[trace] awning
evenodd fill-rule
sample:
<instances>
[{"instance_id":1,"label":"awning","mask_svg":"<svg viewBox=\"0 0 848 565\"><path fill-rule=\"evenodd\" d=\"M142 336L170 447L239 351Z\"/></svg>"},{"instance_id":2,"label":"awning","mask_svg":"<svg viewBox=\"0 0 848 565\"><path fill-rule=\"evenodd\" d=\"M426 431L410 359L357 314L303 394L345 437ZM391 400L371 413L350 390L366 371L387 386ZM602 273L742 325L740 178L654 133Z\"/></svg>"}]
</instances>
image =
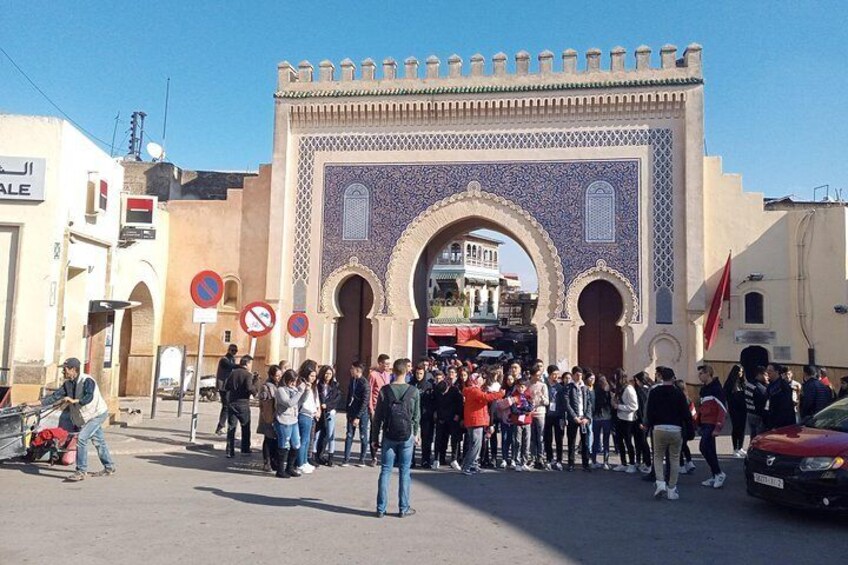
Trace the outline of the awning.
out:
<instances>
[{"instance_id":1,"label":"awning","mask_svg":"<svg viewBox=\"0 0 848 565\"><path fill-rule=\"evenodd\" d=\"M456 336L458 342L466 342L472 340L480 339L481 335L481 327L477 326L461 326L456 328Z\"/></svg>"},{"instance_id":2,"label":"awning","mask_svg":"<svg viewBox=\"0 0 848 565\"><path fill-rule=\"evenodd\" d=\"M492 347L482 342L474 339L459 343L456 343L457 347L462 347L478 349L485 350L492 350Z\"/></svg>"},{"instance_id":3,"label":"awning","mask_svg":"<svg viewBox=\"0 0 848 565\"><path fill-rule=\"evenodd\" d=\"M100 313L133 308L141 305L141 302L131 301L98 300L97 300L91 300L89 303L89 313Z\"/></svg>"},{"instance_id":4,"label":"awning","mask_svg":"<svg viewBox=\"0 0 848 565\"><path fill-rule=\"evenodd\" d=\"M439 337L455 337L457 332L456 326L446 326L432 325L432 324L428 326L428 336Z\"/></svg>"},{"instance_id":5,"label":"awning","mask_svg":"<svg viewBox=\"0 0 848 565\"><path fill-rule=\"evenodd\" d=\"M439 348L439 346L432 338L428 336L427 341L427 348L428 350L437 349Z\"/></svg>"}]
</instances>

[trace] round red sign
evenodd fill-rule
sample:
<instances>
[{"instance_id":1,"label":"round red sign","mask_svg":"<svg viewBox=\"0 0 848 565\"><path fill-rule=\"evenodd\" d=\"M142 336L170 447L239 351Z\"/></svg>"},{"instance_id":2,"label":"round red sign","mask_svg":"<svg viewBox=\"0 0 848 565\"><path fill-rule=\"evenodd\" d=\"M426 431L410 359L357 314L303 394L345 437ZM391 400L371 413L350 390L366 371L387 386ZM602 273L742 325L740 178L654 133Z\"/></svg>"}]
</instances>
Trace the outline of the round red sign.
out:
<instances>
[{"instance_id":1,"label":"round red sign","mask_svg":"<svg viewBox=\"0 0 848 565\"><path fill-rule=\"evenodd\" d=\"M287 325L288 333L295 338L299 338L305 336L309 328L309 320L305 313L295 313L290 316Z\"/></svg>"},{"instance_id":2,"label":"round red sign","mask_svg":"<svg viewBox=\"0 0 848 565\"><path fill-rule=\"evenodd\" d=\"M200 272L192 279L190 287L190 294L192 299L196 305L202 308L212 308L216 306L223 296L224 286L223 280L216 272L209 270L205 270Z\"/></svg>"},{"instance_id":3,"label":"round red sign","mask_svg":"<svg viewBox=\"0 0 848 565\"><path fill-rule=\"evenodd\" d=\"M261 337L269 333L274 327L276 320L276 315L272 307L264 302L259 301L248 304L242 311L240 317L240 324L243 330L249 335L256 338Z\"/></svg>"}]
</instances>

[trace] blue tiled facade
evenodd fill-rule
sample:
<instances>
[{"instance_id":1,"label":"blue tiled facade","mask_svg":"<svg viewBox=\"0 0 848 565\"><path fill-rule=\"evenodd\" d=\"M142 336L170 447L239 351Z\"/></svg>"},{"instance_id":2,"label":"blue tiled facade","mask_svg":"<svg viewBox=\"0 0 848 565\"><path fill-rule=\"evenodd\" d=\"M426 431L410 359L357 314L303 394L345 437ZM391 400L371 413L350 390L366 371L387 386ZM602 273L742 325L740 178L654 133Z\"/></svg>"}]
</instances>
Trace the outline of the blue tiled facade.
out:
<instances>
[{"instance_id":1,"label":"blue tiled facade","mask_svg":"<svg viewBox=\"0 0 848 565\"><path fill-rule=\"evenodd\" d=\"M408 224L431 205L465 189L470 181L478 181L483 190L503 197L520 206L535 218L548 233L558 250L567 284L580 273L592 267L601 259L628 278L641 301L641 283L639 201L640 162L634 159L603 160L524 162L395 164L363 165L326 165L324 170L321 269L322 284L333 271L346 263L353 255L363 264L384 277L395 244ZM595 181L606 181L615 188L615 243L586 243L584 222L586 189ZM370 189L371 199L370 235L368 241L345 241L342 236L343 218L343 195L346 188L358 182Z\"/></svg>"}]
</instances>

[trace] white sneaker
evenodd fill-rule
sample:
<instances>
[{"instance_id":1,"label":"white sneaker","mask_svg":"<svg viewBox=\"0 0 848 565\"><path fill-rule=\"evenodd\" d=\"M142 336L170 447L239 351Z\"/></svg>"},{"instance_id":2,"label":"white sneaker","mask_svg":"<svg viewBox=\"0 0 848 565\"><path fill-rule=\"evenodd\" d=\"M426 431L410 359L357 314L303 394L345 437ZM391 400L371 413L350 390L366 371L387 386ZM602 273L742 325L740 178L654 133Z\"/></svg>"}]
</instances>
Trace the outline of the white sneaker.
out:
<instances>
[{"instance_id":1,"label":"white sneaker","mask_svg":"<svg viewBox=\"0 0 848 565\"><path fill-rule=\"evenodd\" d=\"M707 487L711 488L714 487L715 479L714 477L710 477L710 478L702 482L701 485Z\"/></svg>"},{"instance_id":2,"label":"white sneaker","mask_svg":"<svg viewBox=\"0 0 848 565\"><path fill-rule=\"evenodd\" d=\"M742 450L737 450L733 453L733 457L739 459L741 459L745 457L745 456L742 452Z\"/></svg>"},{"instance_id":3,"label":"white sneaker","mask_svg":"<svg viewBox=\"0 0 848 565\"><path fill-rule=\"evenodd\" d=\"M695 471L696 470L696 466L693 461L688 461L685 465L685 473L688 474Z\"/></svg>"},{"instance_id":4,"label":"white sneaker","mask_svg":"<svg viewBox=\"0 0 848 565\"><path fill-rule=\"evenodd\" d=\"M563 467L561 463L560 462L556 462L555 464L554 462L553 468L558 471L562 471L563 469Z\"/></svg>"},{"instance_id":5,"label":"white sneaker","mask_svg":"<svg viewBox=\"0 0 848 565\"><path fill-rule=\"evenodd\" d=\"M746 457L747 455L747 451L744 449L740 448L738 451L738 452L742 457Z\"/></svg>"},{"instance_id":6,"label":"white sneaker","mask_svg":"<svg viewBox=\"0 0 848 565\"><path fill-rule=\"evenodd\" d=\"M516 467L515 463L513 461L509 461L507 465L507 468L510 470L514 470Z\"/></svg>"},{"instance_id":7,"label":"white sneaker","mask_svg":"<svg viewBox=\"0 0 848 565\"><path fill-rule=\"evenodd\" d=\"M436 470L438 470L440 466L440 464L438 460L436 460L431 463L431 469Z\"/></svg>"},{"instance_id":8,"label":"white sneaker","mask_svg":"<svg viewBox=\"0 0 848 565\"><path fill-rule=\"evenodd\" d=\"M521 472L525 471L525 469L523 465L516 465L515 464L514 469L517 472Z\"/></svg>"},{"instance_id":9,"label":"white sneaker","mask_svg":"<svg viewBox=\"0 0 848 565\"><path fill-rule=\"evenodd\" d=\"M656 481L656 489L654 495L654 497L658 499L664 495L666 495L668 491L667 485L665 481Z\"/></svg>"},{"instance_id":10,"label":"white sneaker","mask_svg":"<svg viewBox=\"0 0 848 565\"><path fill-rule=\"evenodd\" d=\"M314 471L315 467L309 463L307 462L302 466L302 470L305 472L310 473Z\"/></svg>"},{"instance_id":11,"label":"white sneaker","mask_svg":"<svg viewBox=\"0 0 848 565\"><path fill-rule=\"evenodd\" d=\"M622 464L618 465L612 469L615 472L623 472L627 471L628 467Z\"/></svg>"},{"instance_id":12,"label":"white sneaker","mask_svg":"<svg viewBox=\"0 0 848 565\"><path fill-rule=\"evenodd\" d=\"M599 469L603 468L603 464L601 463L599 463L595 462L597 463L592 463L591 466L592 469Z\"/></svg>"},{"instance_id":13,"label":"white sneaker","mask_svg":"<svg viewBox=\"0 0 848 565\"><path fill-rule=\"evenodd\" d=\"M677 487L672 488L668 489L666 496L668 500L677 500L679 499L679 495Z\"/></svg>"},{"instance_id":14,"label":"white sneaker","mask_svg":"<svg viewBox=\"0 0 848 565\"><path fill-rule=\"evenodd\" d=\"M645 464L641 464L643 465L639 466L639 471L644 474L646 474L650 473L651 469L652 468L648 466Z\"/></svg>"},{"instance_id":15,"label":"white sneaker","mask_svg":"<svg viewBox=\"0 0 848 565\"><path fill-rule=\"evenodd\" d=\"M507 467L507 462L502 460L498 467L501 469L506 469Z\"/></svg>"},{"instance_id":16,"label":"white sneaker","mask_svg":"<svg viewBox=\"0 0 848 565\"><path fill-rule=\"evenodd\" d=\"M722 487L725 482L726 478L726 473L722 472L720 473L714 477L714 481L713 488L717 489L722 488Z\"/></svg>"},{"instance_id":17,"label":"white sneaker","mask_svg":"<svg viewBox=\"0 0 848 565\"><path fill-rule=\"evenodd\" d=\"M609 471L613 469L611 467L608 463L604 463L602 466L603 470Z\"/></svg>"},{"instance_id":18,"label":"white sneaker","mask_svg":"<svg viewBox=\"0 0 848 565\"><path fill-rule=\"evenodd\" d=\"M527 463L523 465L525 471L531 471L533 470L533 466L528 463Z\"/></svg>"},{"instance_id":19,"label":"white sneaker","mask_svg":"<svg viewBox=\"0 0 848 565\"><path fill-rule=\"evenodd\" d=\"M687 466L684 464L679 467L679 474L686 474L687 472Z\"/></svg>"},{"instance_id":20,"label":"white sneaker","mask_svg":"<svg viewBox=\"0 0 848 565\"><path fill-rule=\"evenodd\" d=\"M636 465L630 465L626 468L625 472L629 474L633 474L638 472L638 469Z\"/></svg>"},{"instance_id":21,"label":"white sneaker","mask_svg":"<svg viewBox=\"0 0 848 565\"><path fill-rule=\"evenodd\" d=\"M453 461L452 461L450 465L453 470L460 471L461 469L461 467L459 463L455 460Z\"/></svg>"},{"instance_id":22,"label":"white sneaker","mask_svg":"<svg viewBox=\"0 0 848 565\"><path fill-rule=\"evenodd\" d=\"M313 473L314 469L314 468L311 469L307 467L304 465L303 467L299 468L299 471L303 474L309 474Z\"/></svg>"}]
</instances>

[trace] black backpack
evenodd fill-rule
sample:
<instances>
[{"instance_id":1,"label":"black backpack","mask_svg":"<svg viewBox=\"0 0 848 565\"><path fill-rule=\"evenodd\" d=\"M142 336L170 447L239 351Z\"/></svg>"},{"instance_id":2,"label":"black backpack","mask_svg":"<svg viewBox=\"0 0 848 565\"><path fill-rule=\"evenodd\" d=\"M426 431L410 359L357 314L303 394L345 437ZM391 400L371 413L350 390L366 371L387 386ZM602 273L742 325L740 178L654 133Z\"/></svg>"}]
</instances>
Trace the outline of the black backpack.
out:
<instances>
[{"instance_id":1,"label":"black backpack","mask_svg":"<svg viewBox=\"0 0 848 565\"><path fill-rule=\"evenodd\" d=\"M385 419L385 437L394 441L405 441L409 439L412 434L412 415L410 410L405 403L405 397L409 394L413 387L408 385L406 389L398 399L394 390L392 390L390 385L387 385L386 397L387 405Z\"/></svg>"}]
</instances>

